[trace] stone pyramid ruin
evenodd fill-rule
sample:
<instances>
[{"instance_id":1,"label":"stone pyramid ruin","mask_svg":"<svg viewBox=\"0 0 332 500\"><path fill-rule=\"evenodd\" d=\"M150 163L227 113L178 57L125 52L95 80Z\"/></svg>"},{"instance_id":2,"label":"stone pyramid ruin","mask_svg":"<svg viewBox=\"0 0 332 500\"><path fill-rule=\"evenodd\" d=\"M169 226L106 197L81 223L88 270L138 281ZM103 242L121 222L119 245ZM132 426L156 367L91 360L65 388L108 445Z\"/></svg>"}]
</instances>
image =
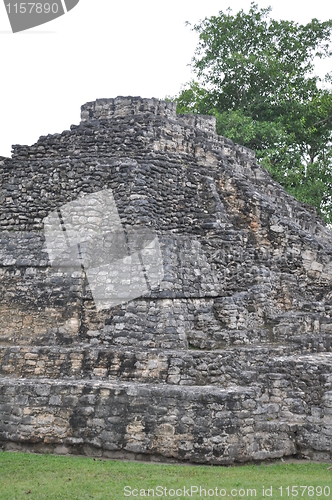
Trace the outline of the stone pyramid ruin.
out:
<instances>
[{"instance_id":1,"label":"stone pyramid ruin","mask_svg":"<svg viewBox=\"0 0 332 500\"><path fill-rule=\"evenodd\" d=\"M82 108L82 122L61 134L42 136L34 146L14 146L12 158L0 159L0 445L4 449L74 453L117 458L223 464L294 456L327 461L332 458L332 233L315 211L287 194L256 161L254 152L215 134L215 118L201 115L177 115L175 103L136 97L119 97L87 103Z\"/></svg>"}]
</instances>

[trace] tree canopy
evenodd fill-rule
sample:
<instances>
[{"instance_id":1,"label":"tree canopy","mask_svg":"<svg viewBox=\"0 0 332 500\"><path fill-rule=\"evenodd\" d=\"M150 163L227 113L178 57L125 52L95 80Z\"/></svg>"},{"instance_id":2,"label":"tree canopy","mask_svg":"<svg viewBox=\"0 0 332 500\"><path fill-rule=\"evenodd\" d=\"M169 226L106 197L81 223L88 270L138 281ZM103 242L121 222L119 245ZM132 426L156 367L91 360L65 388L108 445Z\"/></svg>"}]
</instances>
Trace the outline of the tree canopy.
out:
<instances>
[{"instance_id":1,"label":"tree canopy","mask_svg":"<svg viewBox=\"0 0 332 500\"><path fill-rule=\"evenodd\" d=\"M324 22L313 19L305 26L292 21L270 19L271 7L261 9L253 2L247 14L242 10L233 16L231 9L201 21L191 28L199 34L199 42L191 64L197 78L188 84L175 99L178 113L191 113L214 114L217 120L217 132L256 151L258 160L284 188L298 199L315 207L328 223L332 224L332 93L331 89L332 73L322 78L314 74L316 58L330 58L332 54L331 47L332 19Z\"/></svg>"}]
</instances>

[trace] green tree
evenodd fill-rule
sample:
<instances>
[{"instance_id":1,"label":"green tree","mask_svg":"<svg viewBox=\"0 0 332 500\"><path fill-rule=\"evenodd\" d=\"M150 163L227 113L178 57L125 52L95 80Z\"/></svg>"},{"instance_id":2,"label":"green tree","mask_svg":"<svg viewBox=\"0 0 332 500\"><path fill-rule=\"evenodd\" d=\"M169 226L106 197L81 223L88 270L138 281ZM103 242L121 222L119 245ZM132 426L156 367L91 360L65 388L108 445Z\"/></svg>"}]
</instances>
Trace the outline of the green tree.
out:
<instances>
[{"instance_id":1,"label":"green tree","mask_svg":"<svg viewBox=\"0 0 332 500\"><path fill-rule=\"evenodd\" d=\"M331 57L332 53L330 46L332 29L332 20L321 22L316 19L305 25L289 21L277 21L270 18L271 8L259 9L256 3L252 3L248 15L242 10L233 16L231 9L201 21L191 28L199 34L199 42L191 64L197 78L188 84L176 98L178 113L191 113L214 114L217 120L217 132L237 142L255 150L260 162L285 189L300 200L313 205L328 223L332 224L332 156L331 149L332 127L332 109L331 74L322 79L314 74L314 59Z\"/></svg>"}]
</instances>

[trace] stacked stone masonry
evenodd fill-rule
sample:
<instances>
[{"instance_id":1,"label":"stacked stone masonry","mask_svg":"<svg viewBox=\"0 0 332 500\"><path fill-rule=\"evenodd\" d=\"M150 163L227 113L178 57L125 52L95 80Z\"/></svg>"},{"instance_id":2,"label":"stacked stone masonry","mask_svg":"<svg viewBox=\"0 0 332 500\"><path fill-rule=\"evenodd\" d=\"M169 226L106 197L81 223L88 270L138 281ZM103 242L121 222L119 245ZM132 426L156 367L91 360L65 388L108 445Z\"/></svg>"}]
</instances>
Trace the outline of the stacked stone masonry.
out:
<instances>
[{"instance_id":1,"label":"stacked stone masonry","mask_svg":"<svg viewBox=\"0 0 332 500\"><path fill-rule=\"evenodd\" d=\"M296 201L257 164L254 152L216 134L214 117L177 115L174 103L136 97L121 97L84 104L81 124L62 133L43 137L33 146L14 146L12 158L0 158L0 445L5 449L26 449L64 453L82 453L96 456L222 464L295 456L321 460L332 459L332 233L312 208ZM160 284L133 300L98 311L84 267L73 270L70 265L52 266L45 242L44 218L68 203L105 190L111 190L125 232L146 226L158 234L164 275Z\"/></svg>"}]
</instances>

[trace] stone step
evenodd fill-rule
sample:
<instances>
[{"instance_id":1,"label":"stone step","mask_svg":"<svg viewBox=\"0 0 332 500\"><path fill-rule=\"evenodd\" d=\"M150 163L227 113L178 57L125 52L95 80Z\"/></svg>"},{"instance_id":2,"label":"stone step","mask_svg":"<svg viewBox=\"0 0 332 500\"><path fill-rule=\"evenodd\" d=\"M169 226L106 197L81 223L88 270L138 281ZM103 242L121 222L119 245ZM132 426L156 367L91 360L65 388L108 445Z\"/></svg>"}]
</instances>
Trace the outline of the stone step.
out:
<instances>
[{"instance_id":1,"label":"stone step","mask_svg":"<svg viewBox=\"0 0 332 500\"><path fill-rule=\"evenodd\" d=\"M94 346L103 345L133 349L146 349L159 348L164 350L189 348L204 350L226 349L239 346L275 345L294 344L303 345L303 349L328 351L332 350L332 318L311 316L306 313L295 315L290 319L282 317L273 325L267 327L239 328L221 328L213 314L214 298L192 301L167 299L158 302L158 307L153 301L148 305L143 301L139 304L132 304L127 306L130 311L125 312L121 309L113 314L110 324L108 318L98 318L96 312L91 312L90 329L81 328L77 309L74 317L52 316L52 309L37 314L37 320L32 315L22 316L22 311L17 316L14 309L0 310L1 321L0 330L0 346L33 345L57 345L62 346L89 343ZM41 323L45 319L49 324L49 328L44 328ZM54 322L64 323L61 327L51 327ZM15 315L15 326L7 319ZM139 316L136 316L136 308L140 308ZM67 303L68 310L72 306Z\"/></svg>"},{"instance_id":2,"label":"stone step","mask_svg":"<svg viewBox=\"0 0 332 500\"><path fill-rule=\"evenodd\" d=\"M185 460L198 463L227 464L252 460L260 460L311 453L311 458L331 459L332 433L332 391L320 395L320 409L308 406L308 394L300 390L290 390L278 380L279 395L273 394L273 388L256 386L251 388L235 387L227 390L211 386L197 387L87 380L59 380L10 378L0 379L0 444L5 449L23 449L27 446L33 447L35 451L53 451L57 453L78 453L116 458L127 456L145 460L154 455L167 459ZM319 452L314 452L316 440L320 440ZM318 432L323 424L324 434ZM302 445L305 434L306 449Z\"/></svg>"},{"instance_id":3,"label":"stone step","mask_svg":"<svg viewBox=\"0 0 332 500\"><path fill-rule=\"evenodd\" d=\"M273 375L278 374L287 386L313 388L324 383L327 388L332 385L332 352L304 352L294 346L261 346L244 348L240 347L221 351L178 350L166 351L152 349L147 351L98 346L93 347L85 344L73 347L57 347L53 346L43 347L20 346L14 347L0 347L0 376L7 377L62 379L67 378L79 380L83 379L125 381L135 381L140 383L197 386L211 385L227 388L237 385L245 387L262 383L269 384Z\"/></svg>"}]
</instances>

